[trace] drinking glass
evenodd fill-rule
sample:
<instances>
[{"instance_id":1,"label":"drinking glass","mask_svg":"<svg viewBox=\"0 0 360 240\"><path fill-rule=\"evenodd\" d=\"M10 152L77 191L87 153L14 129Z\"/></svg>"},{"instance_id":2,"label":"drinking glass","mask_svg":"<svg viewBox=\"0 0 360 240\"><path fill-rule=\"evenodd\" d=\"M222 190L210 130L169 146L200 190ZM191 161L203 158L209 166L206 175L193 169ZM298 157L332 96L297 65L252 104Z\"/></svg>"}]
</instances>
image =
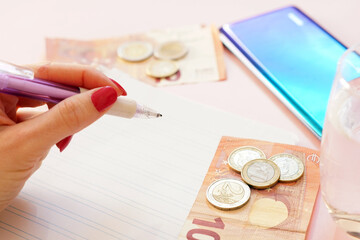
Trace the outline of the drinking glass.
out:
<instances>
[{"instance_id":1,"label":"drinking glass","mask_svg":"<svg viewBox=\"0 0 360 240\"><path fill-rule=\"evenodd\" d=\"M323 131L323 135L321 145L320 167L321 175L321 190L323 198L331 215L337 224L352 236L360 239L360 55L360 43L346 50L339 61L329 100Z\"/></svg>"}]
</instances>

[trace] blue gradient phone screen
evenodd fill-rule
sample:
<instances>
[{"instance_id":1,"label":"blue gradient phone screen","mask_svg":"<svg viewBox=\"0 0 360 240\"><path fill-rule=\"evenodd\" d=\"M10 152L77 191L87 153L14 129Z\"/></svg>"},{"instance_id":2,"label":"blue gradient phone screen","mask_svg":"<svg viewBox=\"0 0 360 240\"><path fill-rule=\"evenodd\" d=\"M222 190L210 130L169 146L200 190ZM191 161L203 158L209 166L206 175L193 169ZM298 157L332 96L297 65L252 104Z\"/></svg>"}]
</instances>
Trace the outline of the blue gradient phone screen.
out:
<instances>
[{"instance_id":1,"label":"blue gradient phone screen","mask_svg":"<svg viewBox=\"0 0 360 240\"><path fill-rule=\"evenodd\" d=\"M345 47L295 7L289 7L266 14L232 24L229 25L230 29L238 39L238 43L252 63L264 74L281 93L284 96L289 99L293 105L306 113L313 119L321 130L324 122L328 98L336 71L337 63L340 57L346 49Z\"/></svg>"}]
</instances>

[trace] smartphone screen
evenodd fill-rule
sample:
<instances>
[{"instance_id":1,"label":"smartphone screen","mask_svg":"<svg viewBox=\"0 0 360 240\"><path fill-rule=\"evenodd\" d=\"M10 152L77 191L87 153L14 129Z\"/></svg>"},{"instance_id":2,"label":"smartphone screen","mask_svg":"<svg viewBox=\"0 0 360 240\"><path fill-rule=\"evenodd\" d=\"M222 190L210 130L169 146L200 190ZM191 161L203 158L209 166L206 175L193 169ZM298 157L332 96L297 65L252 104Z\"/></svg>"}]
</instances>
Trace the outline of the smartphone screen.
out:
<instances>
[{"instance_id":1,"label":"smartphone screen","mask_svg":"<svg viewBox=\"0 0 360 240\"><path fill-rule=\"evenodd\" d=\"M295 7L287 7L278 10L238 22L223 25L220 30L224 44L231 50L235 50L244 55L247 59L271 86L276 90L276 94L311 130L320 138L324 121L327 104L333 80L336 72L337 62L347 48L306 15Z\"/></svg>"}]
</instances>

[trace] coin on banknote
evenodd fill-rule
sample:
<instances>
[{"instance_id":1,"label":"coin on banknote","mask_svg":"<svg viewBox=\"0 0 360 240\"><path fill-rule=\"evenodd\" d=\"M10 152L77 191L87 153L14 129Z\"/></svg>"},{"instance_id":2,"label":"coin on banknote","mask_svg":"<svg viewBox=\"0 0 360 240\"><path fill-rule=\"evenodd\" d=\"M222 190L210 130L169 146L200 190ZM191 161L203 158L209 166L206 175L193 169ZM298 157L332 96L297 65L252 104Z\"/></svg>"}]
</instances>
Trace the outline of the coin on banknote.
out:
<instances>
[{"instance_id":1,"label":"coin on banknote","mask_svg":"<svg viewBox=\"0 0 360 240\"><path fill-rule=\"evenodd\" d=\"M170 76L176 73L179 69L178 65L175 62L166 60L154 60L148 64L146 70L146 74L152 77L159 78L169 77Z\"/></svg>"},{"instance_id":2,"label":"coin on banknote","mask_svg":"<svg viewBox=\"0 0 360 240\"><path fill-rule=\"evenodd\" d=\"M271 187L275 185L278 181L280 177L280 170L278 166L272 161L265 159L257 159L249 161L245 164L242 170L241 175L244 181L251 186L258 189L263 189Z\"/></svg>"},{"instance_id":3,"label":"coin on banknote","mask_svg":"<svg viewBox=\"0 0 360 240\"><path fill-rule=\"evenodd\" d=\"M221 209L225 210L229 210L241 207L249 200L251 191L248 185L242 181L237 179L226 178L224 179L216 180L215 182L211 183L206 192L206 196L208 201L214 206Z\"/></svg>"},{"instance_id":4,"label":"coin on banknote","mask_svg":"<svg viewBox=\"0 0 360 240\"><path fill-rule=\"evenodd\" d=\"M153 52L153 47L151 43L143 41L130 41L132 42L127 42L119 46L117 52L119 57L127 61L136 62L144 60L152 56Z\"/></svg>"},{"instance_id":5,"label":"coin on banknote","mask_svg":"<svg viewBox=\"0 0 360 240\"><path fill-rule=\"evenodd\" d=\"M278 181L287 182L295 181L297 180L303 175L304 171L304 165L303 163L298 157L291 154L285 153L281 153L273 156L268 159L274 162L275 162L280 169L281 174L280 175L280 180Z\"/></svg>"},{"instance_id":6,"label":"coin on banknote","mask_svg":"<svg viewBox=\"0 0 360 240\"><path fill-rule=\"evenodd\" d=\"M266 158L266 155L259 149L255 147L251 146L244 146L236 149L231 152L228 158L229 167L238 172L241 172L242 169L245 164L250 161L256 159L262 159Z\"/></svg>"},{"instance_id":7,"label":"coin on banknote","mask_svg":"<svg viewBox=\"0 0 360 240\"><path fill-rule=\"evenodd\" d=\"M156 47L154 51L154 56L157 58L167 60L174 60L179 59L183 57L187 54L188 50L188 49L184 43L180 41L169 41L161 44Z\"/></svg>"}]
</instances>

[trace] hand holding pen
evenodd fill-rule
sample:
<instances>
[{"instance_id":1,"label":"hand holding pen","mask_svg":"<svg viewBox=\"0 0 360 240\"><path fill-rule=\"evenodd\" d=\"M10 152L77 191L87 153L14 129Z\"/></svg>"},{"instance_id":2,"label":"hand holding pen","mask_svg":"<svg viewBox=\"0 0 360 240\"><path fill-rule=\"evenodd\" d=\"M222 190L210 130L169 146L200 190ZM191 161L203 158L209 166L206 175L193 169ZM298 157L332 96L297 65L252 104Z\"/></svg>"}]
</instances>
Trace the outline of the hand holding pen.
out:
<instances>
[{"instance_id":1,"label":"hand holding pen","mask_svg":"<svg viewBox=\"0 0 360 240\"><path fill-rule=\"evenodd\" d=\"M123 96L127 95L126 91L116 82L110 79L100 72L87 66L49 63L49 64L28 66L34 73L34 77L43 80L61 84L84 88L89 90L83 93L74 93L62 101L52 101L60 103L52 106L50 110L39 114L17 111L20 107L34 107L43 105L46 100L42 101L32 99L18 91L8 94L0 93L0 182L0 211L4 209L9 203L21 190L25 182L40 166L50 149L55 143L62 152L70 142L72 135L86 127L98 119L109 110L114 103ZM130 118L140 109L131 104L125 107L131 110ZM12 91L16 86L7 88L3 86L2 90ZM120 110L120 116L125 111Z\"/></svg>"}]
</instances>

